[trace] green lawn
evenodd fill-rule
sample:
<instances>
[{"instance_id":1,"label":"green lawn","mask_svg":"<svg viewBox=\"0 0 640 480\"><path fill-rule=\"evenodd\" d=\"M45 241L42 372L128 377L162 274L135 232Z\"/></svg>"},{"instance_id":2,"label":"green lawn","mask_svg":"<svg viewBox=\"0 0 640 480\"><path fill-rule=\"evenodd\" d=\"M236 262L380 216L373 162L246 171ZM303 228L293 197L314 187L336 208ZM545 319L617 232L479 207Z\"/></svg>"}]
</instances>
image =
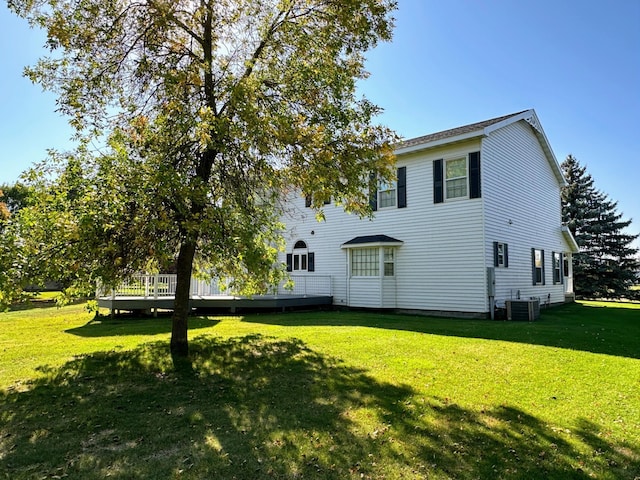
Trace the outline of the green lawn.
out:
<instances>
[{"instance_id":1,"label":"green lawn","mask_svg":"<svg viewBox=\"0 0 640 480\"><path fill-rule=\"evenodd\" d=\"M149 478L284 479L406 479L417 478L498 479L635 479L640 478L640 305L587 302L543 311L541 320L534 323L443 319L361 312L326 312L200 317L191 319L191 363L173 366L168 350L169 318L93 318L80 306L41 308L0 314L0 478L145 479Z\"/></svg>"}]
</instances>

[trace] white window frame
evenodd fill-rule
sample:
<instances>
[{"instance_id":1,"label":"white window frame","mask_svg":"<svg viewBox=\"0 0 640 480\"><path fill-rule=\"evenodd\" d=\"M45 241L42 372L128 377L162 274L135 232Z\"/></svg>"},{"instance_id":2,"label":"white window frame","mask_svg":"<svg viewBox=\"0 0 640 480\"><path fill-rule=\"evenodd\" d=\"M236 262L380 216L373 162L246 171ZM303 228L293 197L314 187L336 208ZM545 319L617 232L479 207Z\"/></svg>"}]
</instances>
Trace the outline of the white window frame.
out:
<instances>
[{"instance_id":1,"label":"white window frame","mask_svg":"<svg viewBox=\"0 0 640 480\"><path fill-rule=\"evenodd\" d=\"M397 204L397 181L393 181L389 182L380 182L378 186L378 209L391 208L395 208Z\"/></svg>"},{"instance_id":2,"label":"white window frame","mask_svg":"<svg viewBox=\"0 0 640 480\"><path fill-rule=\"evenodd\" d=\"M535 276L536 274L535 281L535 285L542 285L545 283L544 280L544 249L534 249L534 258Z\"/></svg>"},{"instance_id":3,"label":"white window frame","mask_svg":"<svg viewBox=\"0 0 640 480\"><path fill-rule=\"evenodd\" d=\"M457 157L444 160L444 200L449 201L460 199L465 199L469 197L469 172L468 155L463 157ZM465 176L458 176L449 178L447 166L452 162L460 162L462 161L464 165L465 171ZM450 183L458 182L464 178L464 192L461 194L453 196L450 192ZM456 186L455 189L461 188L460 186ZM451 187L451 191L453 191L455 187Z\"/></svg>"},{"instance_id":4,"label":"white window frame","mask_svg":"<svg viewBox=\"0 0 640 480\"><path fill-rule=\"evenodd\" d=\"M350 249L350 277L378 277L394 277L396 272L395 264L396 262L396 251L397 247L393 246L376 246L370 247L354 248Z\"/></svg>"},{"instance_id":5,"label":"white window frame","mask_svg":"<svg viewBox=\"0 0 640 480\"><path fill-rule=\"evenodd\" d=\"M380 247L365 247L363 248L355 248L351 249L351 260L350 265L351 271L350 273L352 277L380 277Z\"/></svg>"},{"instance_id":6,"label":"white window frame","mask_svg":"<svg viewBox=\"0 0 640 480\"><path fill-rule=\"evenodd\" d=\"M299 241L296 244L296 245L301 242L305 244L305 247L301 248L293 248L292 253L292 271L297 272L308 271L308 247L305 242Z\"/></svg>"},{"instance_id":7,"label":"white window frame","mask_svg":"<svg viewBox=\"0 0 640 480\"><path fill-rule=\"evenodd\" d=\"M500 242L497 242L497 267L503 267L503 269L506 265L505 244Z\"/></svg>"},{"instance_id":8,"label":"white window frame","mask_svg":"<svg viewBox=\"0 0 640 480\"><path fill-rule=\"evenodd\" d=\"M552 260L553 264L552 266L553 276L553 284L563 284L563 254L560 252L553 252Z\"/></svg>"},{"instance_id":9,"label":"white window frame","mask_svg":"<svg viewBox=\"0 0 640 480\"><path fill-rule=\"evenodd\" d=\"M395 253L396 247L383 247L383 276L388 277L395 277Z\"/></svg>"}]
</instances>

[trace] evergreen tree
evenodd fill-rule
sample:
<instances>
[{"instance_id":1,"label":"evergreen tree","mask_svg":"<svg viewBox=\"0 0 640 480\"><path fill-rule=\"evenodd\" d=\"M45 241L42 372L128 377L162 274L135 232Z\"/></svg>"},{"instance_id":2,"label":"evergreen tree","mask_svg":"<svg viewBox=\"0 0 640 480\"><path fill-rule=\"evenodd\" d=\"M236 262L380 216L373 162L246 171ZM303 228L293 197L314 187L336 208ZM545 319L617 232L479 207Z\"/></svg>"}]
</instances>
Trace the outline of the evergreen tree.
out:
<instances>
[{"instance_id":1,"label":"evergreen tree","mask_svg":"<svg viewBox=\"0 0 640 480\"><path fill-rule=\"evenodd\" d=\"M623 232L631 225L631 220L622 220L623 215L617 211L617 202L613 201L604 193L595 188L593 179L575 157L570 154L561 165L568 183L562 193L562 210L563 220L569 228L581 250L573 256L574 289L577 296L585 298L632 298L634 293L630 288L636 281L640 263L637 257L638 250L630 245L638 236Z\"/></svg>"}]
</instances>

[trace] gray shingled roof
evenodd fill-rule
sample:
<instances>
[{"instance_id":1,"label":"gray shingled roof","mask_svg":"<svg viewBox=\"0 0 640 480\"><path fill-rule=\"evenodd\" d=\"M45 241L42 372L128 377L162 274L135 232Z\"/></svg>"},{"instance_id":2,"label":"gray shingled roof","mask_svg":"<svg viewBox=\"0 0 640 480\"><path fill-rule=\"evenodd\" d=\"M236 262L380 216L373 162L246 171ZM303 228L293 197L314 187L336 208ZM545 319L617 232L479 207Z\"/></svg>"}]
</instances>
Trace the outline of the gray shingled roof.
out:
<instances>
[{"instance_id":1,"label":"gray shingled roof","mask_svg":"<svg viewBox=\"0 0 640 480\"><path fill-rule=\"evenodd\" d=\"M403 243L403 242L394 238L390 237L386 235L371 235L367 236L359 236L352 239L344 243L343 245L353 245L373 243Z\"/></svg>"},{"instance_id":2,"label":"gray shingled roof","mask_svg":"<svg viewBox=\"0 0 640 480\"><path fill-rule=\"evenodd\" d=\"M528 110L526 110L519 112L467 125L458 127L451 129L411 139L401 142L394 147L397 149L423 144L429 143L434 141L441 140L481 130L487 127L500 122L514 116L515 116L520 114Z\"/></svg>"}]
</instances>

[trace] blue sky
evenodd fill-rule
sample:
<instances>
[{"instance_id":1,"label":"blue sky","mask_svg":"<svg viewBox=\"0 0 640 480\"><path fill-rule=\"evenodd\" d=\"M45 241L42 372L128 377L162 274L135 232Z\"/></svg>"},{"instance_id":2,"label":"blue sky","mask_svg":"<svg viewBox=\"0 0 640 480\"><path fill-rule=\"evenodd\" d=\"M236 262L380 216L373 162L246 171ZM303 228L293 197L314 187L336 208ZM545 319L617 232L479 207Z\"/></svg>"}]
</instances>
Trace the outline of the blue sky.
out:
<instances>
[{"instance_id":1,"label":"blue sky","mask_svg":"<svg viewBox=\"0 0 640 480\"><path fill-rule=\"evenodd\" d=\"M626 218L633 218L632 232L640 232L640 196L636 190L640 177L640 0L539 0L532 2L513 0L400 0L393 42L381 45L368 55L369 79L360 83L361 92L386 110L379 119L406 138L418 136L531 108L535 109L560 163L570 152L589 169L598 187L619 202L619 209ZM43 53L44 34L27 28L26 22L10 14L4 2L0 10L0 183L13 182L24 169L45 157L47 148L69 149L71 132L64 119L55 113L55 97L21 76L23 66L33 64Z\"/></svg>"}]
</instances>

